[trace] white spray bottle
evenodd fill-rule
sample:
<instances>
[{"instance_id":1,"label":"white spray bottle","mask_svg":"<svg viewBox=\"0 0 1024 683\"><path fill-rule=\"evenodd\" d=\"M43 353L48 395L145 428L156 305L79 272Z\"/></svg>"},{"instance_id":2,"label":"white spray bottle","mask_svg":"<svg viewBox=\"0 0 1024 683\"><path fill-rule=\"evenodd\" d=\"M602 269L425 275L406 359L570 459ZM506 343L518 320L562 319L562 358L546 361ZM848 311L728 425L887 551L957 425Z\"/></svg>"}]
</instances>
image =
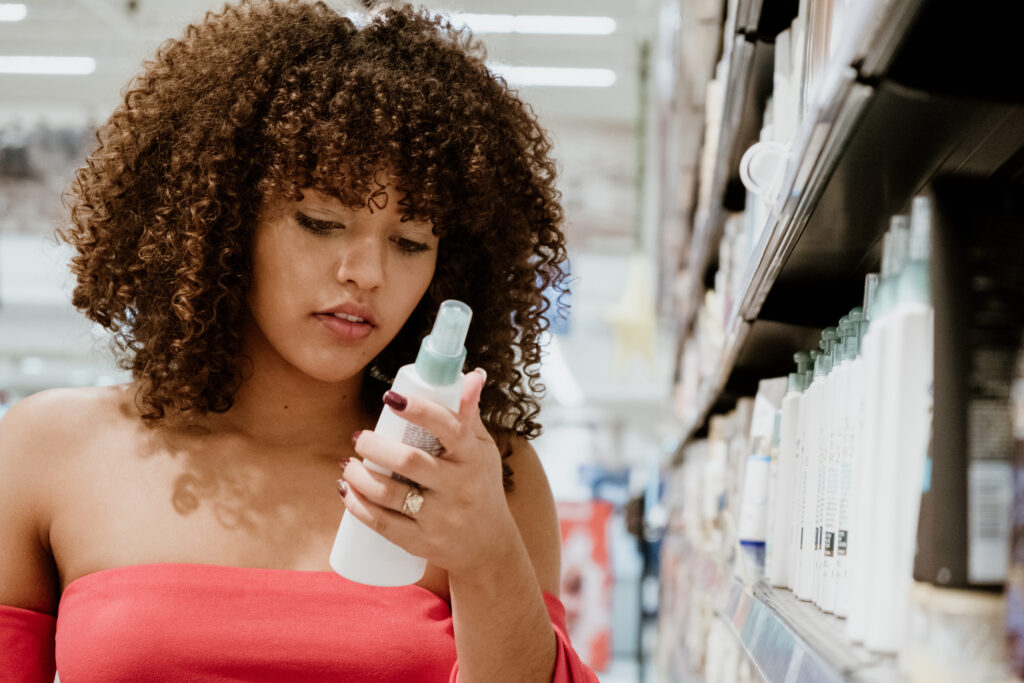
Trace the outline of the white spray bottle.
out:
<instances>
[{"instance_id":1,"label":"white spray bottle","mask_svg":"<svg viewBox=\"0 0 1024 683\"><path fill-rule=\"evenodd\" d=\"M442 303L431 333L423 339L415 364L405 365L398 371L392 390L406 397L426 398L454 411L459 410L463 383L462 369L466 355L464 344L472 315L471 309L461 301L449 300ZM412 584L421 579L426 569L426 560L411 554L378 534L350 514L344 514L330 556L330 566L340 575L355 582L378 586L400 586ZM402 418L389 407L384 406L374 431L378 435L414 446L434 455L440 452L441 447L435 436ZM386 475L392 472L364 460L365 467Z\"/></svg>"}]
</instances>

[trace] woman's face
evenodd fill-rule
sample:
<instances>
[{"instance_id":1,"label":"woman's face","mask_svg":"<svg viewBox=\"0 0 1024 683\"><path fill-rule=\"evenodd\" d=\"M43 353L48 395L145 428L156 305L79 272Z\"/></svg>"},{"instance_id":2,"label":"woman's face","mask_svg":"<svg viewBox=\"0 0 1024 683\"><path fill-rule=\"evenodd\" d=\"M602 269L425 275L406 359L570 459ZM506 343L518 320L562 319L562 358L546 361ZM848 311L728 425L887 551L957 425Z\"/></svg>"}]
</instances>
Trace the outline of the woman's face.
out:
<instances>
[{"instance_id":1,"label":"woman's face","mask_svg":"<svg viewBox=\"0 0 1024 683\"><path fill-rule=\"evenodd\" d=\"M374 194L367 205L354 211L334 198L306 189L302 201L277 200L261 208L254 240L252 284L247 298L255 325L276 354L304 373L322 381L340 381L357 375L397 334L426 291L434 274L439 240L429 223L401 220L398 204L401 196L392 185Z\"/></svg>"}]
</instances>

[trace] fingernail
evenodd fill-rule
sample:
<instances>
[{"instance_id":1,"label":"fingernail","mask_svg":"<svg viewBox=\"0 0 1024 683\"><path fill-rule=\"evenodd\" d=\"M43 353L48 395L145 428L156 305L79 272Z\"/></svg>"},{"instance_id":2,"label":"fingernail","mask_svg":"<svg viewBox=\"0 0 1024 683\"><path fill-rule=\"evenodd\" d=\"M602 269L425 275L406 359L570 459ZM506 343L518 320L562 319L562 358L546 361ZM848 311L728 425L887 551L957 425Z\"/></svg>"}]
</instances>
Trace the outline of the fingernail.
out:
<instances>
[{"instance_id":1,"label":"fingernail","mask_svg":"<svg viewBox=\"0 0 1024 683\"><path fill-rule=\"evenodd\" d=\"M346 468L349 463L351 459L349 458L345 458L340 462L340 466L343 471Z\"/></svg>"},{"instance_id":2,"label":"fingernail","mask_svg":"<svg viewBox=\"0 0 1024 683\"><path fill-rule=\"evenodd\" d=\"M484 382L486 382L487 378L487 374L486 370L480 367L478 367L473 371L479 373L483 378Z\"/></svg>"},{"instance_id":3,"label":"fingernail","mask_svg":"<svg viewBox=\"0 0 1024 683\"><path fill-rule=\"evenodd\" d=\"M353 445L355 445L359 438L362 432L362 430L358 430L353 433L352 437L352 441Z\"/></svg>"},{"instance_id":4,"label":"fingernail","mask_svg":"<svg viewBox=\"0 0 1024 683\"><path fill-rule=\"evenodd\" d=\"M344 480L340 479L337 482L337 487L339 492L342 497L346 496L348 492L348 484Z\"/></svg>"},{"instance_id":5,"label":"fingernail","mask_svg":"<svg viewBox=\"0 0 1024 683\"><path fill-rule=\"evenodd\" d=\"M408 400L403 396L393 391L386 391L383 397L383 402L395 411L400 412L406 408L408 404Z\"/></svg>"}]
</instances>

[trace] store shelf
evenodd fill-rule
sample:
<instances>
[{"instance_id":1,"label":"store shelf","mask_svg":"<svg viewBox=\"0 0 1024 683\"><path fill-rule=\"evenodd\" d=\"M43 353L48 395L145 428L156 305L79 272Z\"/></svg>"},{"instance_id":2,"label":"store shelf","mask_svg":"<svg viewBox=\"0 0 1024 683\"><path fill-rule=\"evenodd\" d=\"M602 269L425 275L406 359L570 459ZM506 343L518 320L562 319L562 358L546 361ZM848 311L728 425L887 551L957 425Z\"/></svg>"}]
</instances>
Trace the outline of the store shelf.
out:
<instances>
[{"instance_id":1,"label":"store shelf","mask_svg":"<svg viewBox=\"0 0 1024 683\"><path fill-rule=\"evenodd\" d=\"M786 29L797 15L799 7L799 0L740 0L737 9L737 32L750 36L754 36L764 39L774 39L781 31Z\"/></svg>"},{"instance_id":2,"label":"store shelf","mask_svg":"<svg viewBox=\"0 0 1024 683\"><path fill-rule=\"evenodd\" d=\"M836 66L824 77L818 101L801 125L793 145L780 196L785 199L772 215L752 258L739 308L744 320L756 320L762 305L807 222L806 217L820 196L870 94L870 88L859 83L855 65L867 64L867 55L884 55L871 60L872 76L891 64L904 32L920 8L921 0L879 0L858 4L858 13L851 17L852 36L837 53ZM686 289L695 301L708 285L723 232L725 211L743 209L743 194L738 179L739 161L746 149L758 139L766 99L772 88L774 46L758 39L759 32L772 38L796 16L797 4L787 0L740 0L737 17L737 33L734 37L708 206L698 213L688 255ZM687 305L679 329L684 336L692 326L700 305Z\"/></svg>"},{"instance_id":3,"label":"store shelf","mask_svg":"<svg viewBox=\"0 0 1024 683\"><path fill-rule=\"evenodd\" d=\"M722 351L708 380L699 392L695 407L684 424L681 443L686 443L701 431L710 414L729 409L739 396L752 395L756 390L758 380L765 377L784 375L792 363L792 353L798 349L807 348L816 343L820 329L762 320L748 321L734 315L729 325Z\"/></svg>"},{"instance_id":4,"label":"store shelf","mask_svg":"<svg viewBox=\"0 0 1024 683\"><path fill-rule=\"evenodd\" d=\"M750 591L737 579L732 586L728 603L719 614L730 626L767 683L828 683L846 681L860 681L878 683L903 681L894 656L877 655L850 641L845 632L845 621L822 612L810 603L799 601L792 592L758 583Z\"/></svg>"},{"instance_id":5,"label":"store shelf","mask_svg":"<svg viewBox=\"0 0 1024 683\"><path fill-rule=\"evenodd\" d=\"M798 324L824 326L832 323L861 299L864 275L879 266L880 240L890 216L906 210L911 197L937 175L988 176L998 174L1024 147L1024 106L932 95L884 81L873 87L849 80L840 84L836 105L822 111L814 127L819 133L807 141L806 152L792 171L792 188L786 195L776 223L765 230L765 247L756 259L739 308L746 319L764 318Z\"/></svg>"},{"instance_id":6,"label":"store shelf","mask_svg":"<svg viewBox=\"0 0 1024 683\"><path fill-rule=\"evenodd\" d=\"M688 290L695 293L704 290L708 276L717 265L717 251L722 235L726 210L741 210L743 193L738 174L739 161L744 151L758 139L765 103L772 86L773 45L738 35L732 37L731 52L719 136L717 143L708 206L698 213L688 256L687 270L689 277ZM683 329L689 328L697 307L691 307L688 318L683 322Z\"/></svg>"},{"instance_id":7,"label":"store shelf","mask_svg":"<svg viewBox=\"0 0 1024 683\"><path fill-rule=\"evenodd\" d=\"M816 344L811 335L751 341L750 330L762 328L767 321L805 328L821 328L832 324L862 298L864 276L879 267L881 238L890 216L905 210L911 197L937 175L991 176L1012 165L1024 148L1024 104L929 94L885 79L866 84L854 67L834 68L824 79L817 104L810 109L795 139L783 177L777 206L770 216L750 259L738 303L739 318L730 324L723 349L710 380L699 390L695 420L683 424L683 443L699 433L715 407L726 408L736 399L728 389L756 386L757 373L737 362L753 348L770 349L783 357ZM883 3L900 31L890 30L883 18L874 17L851 47L850 60L860 60L865 50L888 55L887 60L875 59L873 69L901 57L895 49L920 3ZM707 264L721 234L708 233L698 245L707 253L693 255L696 264ZM764 364L760 378L782 374L789 369L788 361L781 367ZM723 183L728 172L717 168L715 177ZM718 161L727 164L723 151ZM808 343L793 346L801 338Z\"/></svg>"}]
</instances>

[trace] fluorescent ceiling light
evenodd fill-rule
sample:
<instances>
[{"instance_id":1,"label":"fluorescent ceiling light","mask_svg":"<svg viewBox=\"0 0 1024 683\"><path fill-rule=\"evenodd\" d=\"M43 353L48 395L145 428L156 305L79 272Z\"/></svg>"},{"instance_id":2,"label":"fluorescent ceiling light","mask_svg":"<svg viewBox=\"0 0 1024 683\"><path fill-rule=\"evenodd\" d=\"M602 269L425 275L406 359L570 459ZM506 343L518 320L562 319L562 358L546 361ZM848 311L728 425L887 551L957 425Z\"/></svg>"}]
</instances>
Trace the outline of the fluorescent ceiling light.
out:
<instances>
[{"instance_id":1,"label":"fluorescent ceiling light","mask_svg":"<svg viewBox=\"0 0 1024 683\"><path fill-rule=\"evenodd\" d=\"M566 35L608 35L614 33L617 27L616 21L610 17L596 16L553 16L531 15L476 14L456 13L451 15L452 24L467 27L475 33L559 34Z\"/></svg>"},{"instance_id":2,"label":"fluorescent ceiling light","mask_svg":"<svg viewBox=\"0 0 1024 683\"><path fill-rule=\"evenodd\" d=\"M500 64L488 64L489 68L494 72L502 76L510 85L527 86L595 87L611 87L616 81L615 71L608 69L511 66Z\"/></svg>"},{"instance_id":3,"label":"fluorescent ceiling light","mask_svg":"<svg viewBox=\"0 0 1024 683\"><path fill-rule=\"evenodd\" d=\"M24 19L27 13L27 9L25 4L15 3L0 3L0 21L13 22L20 21Z\"/></svg>"},{"instance_id":4,"label":"fluorescent ceiling light","mask_svg":"<svg viewBox=\"0 0 1024 683\"><path fill-rule=\"evenodd\" d=\"M56 75L86 75L91 74L95 71L96 65L95 59L88 57L25 56L0 56L0 73L13 74Z\"/></svg>"}]
</instances>

